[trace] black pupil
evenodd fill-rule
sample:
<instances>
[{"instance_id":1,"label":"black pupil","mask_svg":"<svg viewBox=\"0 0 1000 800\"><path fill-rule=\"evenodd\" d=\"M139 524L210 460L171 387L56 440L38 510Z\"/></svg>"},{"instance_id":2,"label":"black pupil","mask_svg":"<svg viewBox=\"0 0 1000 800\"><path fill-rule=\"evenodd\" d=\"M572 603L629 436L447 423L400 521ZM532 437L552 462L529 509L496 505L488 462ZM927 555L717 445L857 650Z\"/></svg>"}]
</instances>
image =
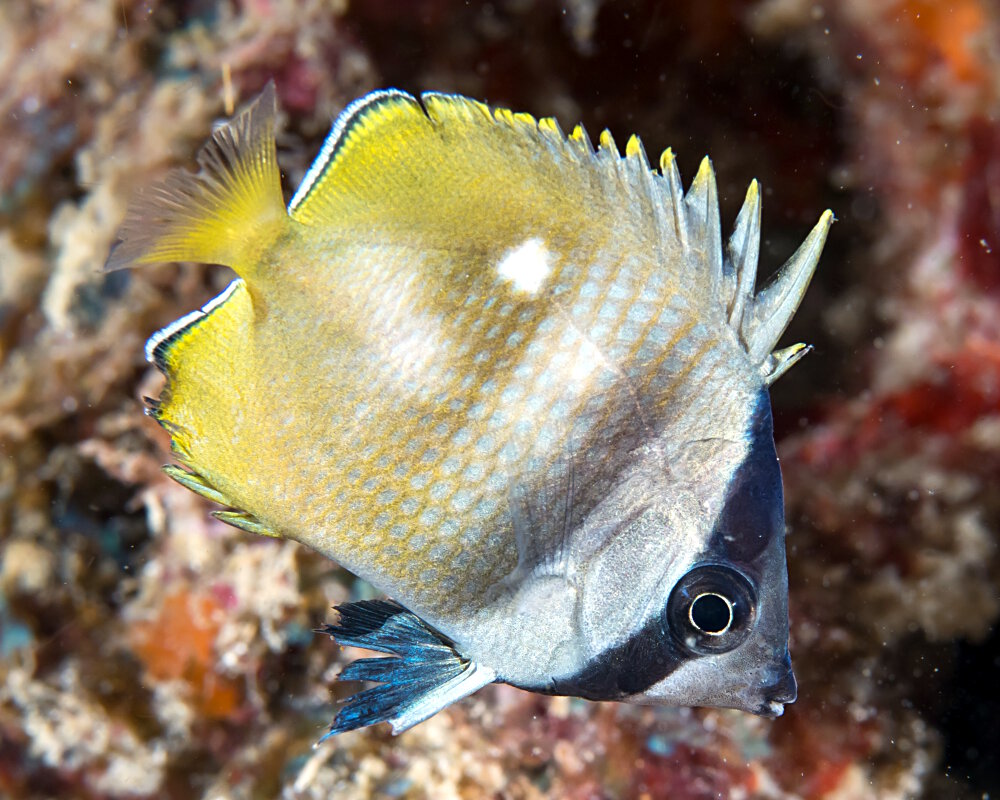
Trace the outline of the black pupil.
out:
<instances>
[{"instance_id":1,"label":"black pupil","mask_svg":"<svg viewBox=\"0 0 1000 800\"><path fill-rule=\"evenodd\" d=\"M732 613L729 605L720 595L710 594L703 594L696 598L692 604L690 613L692 622L701 631L707 633L721 633L728 627L732 619Z\"/></svg>"}]
</instances>

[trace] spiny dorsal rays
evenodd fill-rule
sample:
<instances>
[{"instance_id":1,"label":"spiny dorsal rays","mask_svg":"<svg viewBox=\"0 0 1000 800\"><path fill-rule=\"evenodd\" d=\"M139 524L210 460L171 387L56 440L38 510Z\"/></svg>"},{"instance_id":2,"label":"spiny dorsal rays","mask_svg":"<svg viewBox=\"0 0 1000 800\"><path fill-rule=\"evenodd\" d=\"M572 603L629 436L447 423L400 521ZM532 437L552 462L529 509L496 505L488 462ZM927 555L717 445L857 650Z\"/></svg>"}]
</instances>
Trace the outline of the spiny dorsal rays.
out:
<instances>
[{"instance_id":1,"label":"spiny dorsal rays","mask_svg":"<svg viewBox=\"0 0 1000 800\"><path fill-rule=\"evenodd\" d=\"M832 211L825 211L804 242L765 288L754 295L760 248L761 218L760 190L756 179L751 182L724 254L722 243L717 184L710 159L705 156L688 191L684 194L673 152L669 148L661 155L659 177L650 170L641 141L634 135L628 140L624 159L620 156L610 132L606 130L601 133L597 156L635 163L642 169L644 179L658 178L666 183L654 191L650 180L646 188L661 225L671 226L685 249L695 247L702 250L710 273L709 293L722 302L730 326L738 335L752 362L758 366L767 385L771 384L810 350L806 344L796 344L778 351L772 351L797 310L818 264L833 217ZM578 125L569 139L594 152L582 128Z\"/></svg>"}]
</instances>

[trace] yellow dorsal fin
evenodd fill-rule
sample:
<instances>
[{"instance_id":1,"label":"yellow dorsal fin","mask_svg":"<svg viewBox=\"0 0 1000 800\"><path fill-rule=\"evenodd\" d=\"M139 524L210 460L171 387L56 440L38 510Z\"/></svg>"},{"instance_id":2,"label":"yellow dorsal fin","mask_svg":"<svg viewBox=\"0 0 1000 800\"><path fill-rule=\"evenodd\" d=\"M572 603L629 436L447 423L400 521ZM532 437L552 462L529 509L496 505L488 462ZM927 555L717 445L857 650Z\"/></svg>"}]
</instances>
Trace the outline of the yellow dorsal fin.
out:
<instances>
[{"instance_id":1,"label":"yellow dorsal fin","mask_svg":"<svg viewBox=\"0 0 1000 800\"><path fill-rule=\"evenodd\" d=\"M198 155L199 171L175 170L161 183L136 195L105 268L111 270L136 264L169 261L191 261L228 265L244 277L259 263L259 254L287 224L274 141L276 102L273 83L269 83L259 97L243 112L214 132L211 139Z\"/></svg>"},{"instance_id":2,"label":"yellow dorsal fin","mask_svg":"<svg viewBox=\"0 0 1000 800\"><path fill-rule=\"evenodd\" d=\"M650 192L662 189L649 181L638 181L633 170L626 170L616 152L597 155L580 129L567 139L552 119L535 120L532 116L497 108L457 95L426 93L419 100L397 89L371 93L352 104L338 118L319 155L288 207L294 221L310 226L325 226L348 238L444 249L505 250L540 232L558 242L586 236L602 241L622 237L644 248L654 247L657 234Z\"/></svg>"}]
</instances>

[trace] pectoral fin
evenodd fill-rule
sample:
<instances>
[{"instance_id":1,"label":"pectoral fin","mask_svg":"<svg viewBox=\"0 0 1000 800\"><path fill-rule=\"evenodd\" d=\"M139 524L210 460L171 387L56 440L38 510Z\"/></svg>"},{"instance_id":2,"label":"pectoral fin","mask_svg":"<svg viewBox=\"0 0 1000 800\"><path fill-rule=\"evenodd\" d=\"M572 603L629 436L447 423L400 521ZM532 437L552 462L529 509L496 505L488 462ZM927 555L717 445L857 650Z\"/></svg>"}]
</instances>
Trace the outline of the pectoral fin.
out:
<instances>
[{"instance_id":1,"label":"pectoral fin","mask_svg":"<svg viewBox=\"0 0 1000 800\"><path fill-rule=\"evenodd\" d=\"M332 636L338 643L391 654L395 657L361 659L348 665L340 675L340 680L370 681L381 684L353 695L344 701L324 739L337 734L385 721L389 722L395 734L401 733L451 704L496 680L496 673L461 656L448 638L396 603L378 600L357 602L336 606L341 619L318 630Z\"/></svg>"}]
</instances>

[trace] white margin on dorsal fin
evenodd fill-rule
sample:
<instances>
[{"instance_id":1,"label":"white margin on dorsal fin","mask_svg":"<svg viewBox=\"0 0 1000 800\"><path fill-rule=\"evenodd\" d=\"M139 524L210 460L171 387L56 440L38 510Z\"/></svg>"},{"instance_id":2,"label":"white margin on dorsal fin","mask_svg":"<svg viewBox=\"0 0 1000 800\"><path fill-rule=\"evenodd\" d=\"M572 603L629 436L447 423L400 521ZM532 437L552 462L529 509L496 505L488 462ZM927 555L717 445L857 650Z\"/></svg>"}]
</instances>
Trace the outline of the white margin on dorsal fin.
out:
<instances>
[{"instance_id":1,"label":"white margin on dorsal fin","mask_svg":"<svg viewBox=\"0 0 1000 800\"><path fill-rule=\"evenodd\" d=\"M834 220L833 212L826 210L803 243L781 268L773 281L755 297L750 313L745 313L741 325L740 334L753 363L762 365L786 328L799 305L817 266L830 226Z\"/></svg>"},{"instance_id":2,"label":"white margin on dorsal fin","mask_svg":"<svg viewBox=\"0 0 1000 800\"><path fill-rule=\"evenodd\" d=\"M748 188L743 206L738 214L733 231L728 243L728 260L734 272L735 283L730 299L728 311L728 319L730 326L739 333L746 310L752 307L759 255L761 224L761 208L759 186L755 178Z\"/></svg>"},{"instance_id":3,"label":"white margin on dorsal fin","mask_svg":"<svg viewBox=\"0 0 1000 800\"><path fill-rule=\"evenodd\" d=\"M400 90L391 88L371 92L353 101L337 116L334 125L325 139L319 154L313 162L288 205L288 213L292 214L307 197L315 184L328 167L341 142L345 132L354 120L368 108L381 102L388 98L399 98L417 102L413 96Z\"/></svg>"},{"instance_id":4,"label":"white margin on dorsal fin","mask_svg":"<svg viewBox=\"0 0 1000 800\"><path fill-rule=\"evenodd\" d=\"M715 176L710 159L706 156L701 162L698 172L684 199L684 203L687 213L690 246L703 250L709 271L709 297L721 298L723 286L723 257L721 235L721 224L717 189Z\"/></svg>"}]
</instances>

